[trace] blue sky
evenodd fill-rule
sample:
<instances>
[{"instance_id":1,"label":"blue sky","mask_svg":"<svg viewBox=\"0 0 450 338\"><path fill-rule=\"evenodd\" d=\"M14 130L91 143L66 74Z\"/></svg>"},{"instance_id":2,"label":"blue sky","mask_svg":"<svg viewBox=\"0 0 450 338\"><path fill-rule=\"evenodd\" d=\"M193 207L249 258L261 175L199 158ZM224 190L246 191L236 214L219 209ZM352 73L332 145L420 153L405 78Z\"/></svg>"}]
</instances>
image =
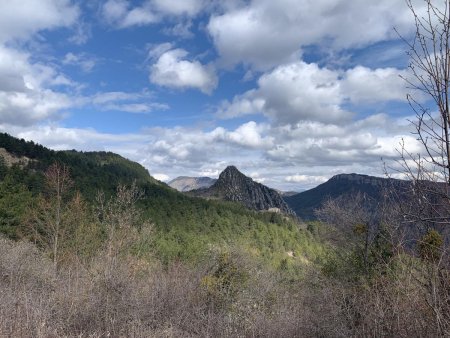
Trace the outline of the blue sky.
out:
<instances>
[{"instance_id":1,"label":"blue sky","mask_svg":"<svg viewBox=\"0 0 450 338\"><path fill-rule=\"evenodd\" d=\"M230 163L255 179L275 188L298 191L312 187L339 173L354 172L375 175L383 175L383 160L392 161L398 157L395 150L403 137L412 151L420 150L406 119L412 116L407 104L405 84L399 75L408 76L406 47L393 28L409 40L414 28L411 14L403 0L355 1L337 0L228 0L100 0L80 1L58 0L0 0L0 130L41 143L54 149L109 150L141 163L158 179L167 180L182 175L215 177ZM416 0L415 5L419 14L424 8L424 1Z\"/></svg>"}]
</instances>

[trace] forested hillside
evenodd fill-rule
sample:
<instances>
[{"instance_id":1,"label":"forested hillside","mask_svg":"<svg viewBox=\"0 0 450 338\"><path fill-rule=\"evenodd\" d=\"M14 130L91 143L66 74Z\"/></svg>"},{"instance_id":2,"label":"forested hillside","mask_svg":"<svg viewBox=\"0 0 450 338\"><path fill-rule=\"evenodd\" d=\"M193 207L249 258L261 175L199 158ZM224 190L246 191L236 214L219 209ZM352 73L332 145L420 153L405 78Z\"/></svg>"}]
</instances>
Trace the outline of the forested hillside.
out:
<instances>
[{"instance_id":1,"label":"forested hillside","mask_svg":"<svg viewBox=\"0 0 450 338\"><path fill-rule=\"evenodd\" d=\"M295 219L290 219L274 213L260 213L249 210L239 204L216 201L208 201L198 198L189 197L172 189L151 177L145 168L116 154L102 152L53 151L39 145L14 138L6 134L1 134L0 146L13 156L31 159L23 164L17 163L9 167L0 156L0 189L3 193L0 197L0 231L13 238L20 238L32 230L23 225L30 219L30 208L42 197L46 197L49 193L46 183L46 171L54 164L67 167L71 185L66 197L68 208L72 199L78 191L91 209L95 208L99 194L104 194L106 199L114 195L119 185L130 186L134 183L141 196L135 201L144 218L154 225L155 230L152 248L160 253L165 260L179 258L186 259L202 255L211 243L231 243L237 240L252 243L263 253L273 250L281 252L295 249L299 250L298 245L303 239L308 241L308 233L300 234ZM270 232L278 233L274 239L267 236ZM266 240L272 242L271 249L267 249Z\"/></svg>"}]
</instances>

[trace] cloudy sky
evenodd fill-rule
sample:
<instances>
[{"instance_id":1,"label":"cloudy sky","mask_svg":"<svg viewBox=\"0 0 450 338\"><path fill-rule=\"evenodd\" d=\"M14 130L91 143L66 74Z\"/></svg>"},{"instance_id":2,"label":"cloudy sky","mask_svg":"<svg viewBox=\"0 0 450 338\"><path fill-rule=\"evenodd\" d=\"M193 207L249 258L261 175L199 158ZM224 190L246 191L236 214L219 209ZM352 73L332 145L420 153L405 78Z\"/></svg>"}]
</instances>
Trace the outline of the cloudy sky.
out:
<instances>
[{"instance_id":1,"label":"cloudy sky","mask_svg":"<svg viewBox=\"0 0 450 338\"><path fill-rule=\"evenodd\" d=\"M412 116L406 101L407 90L400 75L407 76L406 47L393 28L409 39L414 29L411 13L403 0L225 0L97 0L81 1L59 0L0 0L0 130L56 149L109 150L141 163L158 179L165 180L181 175L204 175L214 177L229 164L234 164L246 174L272 187L298 191L317 185L335 174L355 172L383 176L383 160L394 160L402 136L413 151L418 147L407 120ZM417 11L422 11L422 1L417 0Z\"/></svg>"}]
</instances>

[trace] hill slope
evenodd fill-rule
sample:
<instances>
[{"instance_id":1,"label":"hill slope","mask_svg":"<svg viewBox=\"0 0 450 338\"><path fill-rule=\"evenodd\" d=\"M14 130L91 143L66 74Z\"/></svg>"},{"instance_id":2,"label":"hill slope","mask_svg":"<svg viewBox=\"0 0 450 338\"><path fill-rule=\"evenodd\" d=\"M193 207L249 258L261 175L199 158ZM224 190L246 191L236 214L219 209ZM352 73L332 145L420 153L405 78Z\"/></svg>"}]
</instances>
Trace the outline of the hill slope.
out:
<instances>
[{"instance_id":1,"label":"hill slope","mask_svg":"<svg viewBox=\"0 0 450 338\"><path fill-rule=\"evenodd\" d=\"M311 250L315 246L308 242L314 241L307 232L300 232L294 221L273 213L261 213L249 210L241 204L228 201L210 200L188 196L173 189L151 177L145 168L116 154L103 152L54 151L33 143L17 139L5 134L0 134L0 148L7 149L9 156L32 159L22 165L7 163L0 155L0 232L11 238L27 237L27 219L39 199L45 198L46 185L43 173L54 161L68 166L74 185L72 192L73 196L78 190L87 204L86 219L95 219L96 201L97 191L104 191L107 198L114 195L118 184L130 185L134 181L143 193L142 199L138 201L137 206L145 218L153 224L153 231L149 239L141 239L140 252L150 252L156 255L164 262L175 260L194 260L200 257L213 247L239 243L262 257L272 259L277 251L276 261L282 260L287 251L301 252ZM94 245L101 245L101 236L88 241ZM95 227L95 221L88 222Z\"/></svg>"}]
</instances>

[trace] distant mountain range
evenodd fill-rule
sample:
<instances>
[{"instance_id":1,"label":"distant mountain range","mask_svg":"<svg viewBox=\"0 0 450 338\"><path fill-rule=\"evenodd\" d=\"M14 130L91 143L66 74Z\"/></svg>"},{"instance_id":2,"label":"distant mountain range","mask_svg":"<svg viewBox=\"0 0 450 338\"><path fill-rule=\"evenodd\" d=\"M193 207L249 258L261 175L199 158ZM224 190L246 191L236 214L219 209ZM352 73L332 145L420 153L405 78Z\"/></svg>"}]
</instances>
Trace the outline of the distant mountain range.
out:
<instances>
[{"instance_id":1,"label":"distant mountain range","mask_svg":"<svg viewBox=\"0 0 450 338\"><path fill-rule=\"evenodd\" d=\"M214 184L207 188L193 190L188 193L189 195L207 198L219 199L238 202L250 209L261 211L266 210L280 212L289 215L295 215L294 211L289 207L277 191L257 182L241 173L235 166L229 166L220 174L218 179Z\"/></svg>"},{"instance_id":2,"label":"distant mountain range","mask_svg":"<svg viewBox=\"0 0 450 338\"><path fill-rule=\"evenodd\" d=\"M222 172L217 180L206 177L179 177L168 183L171 187L188 195L210 199L233 201L238 202L252 210L268 210L277 211L289 215L297 215L300 219L307 220L315 219L314 210L320 207L328 199L356 193L364 193L376 201L381 201L384 188L401 187L407 187L408 181L403 181L357 174L344 174L336 175L326 182L312 189L299 193L290 192L286 193L280 192L254 181L240 172L235 166L229 166ZM74 180L76 189L89 199L94 199L97 191L102 190L112 194L119 183L129 183L135 181L140 185L145 187L146 193L150 196L170 196L170 200L178 198L186 203L192 203L190 199L182 198L183 194L179 194L160 182L151 177L146 169L137 163L125 159L119 155L107 152L53 151L35 143L17 139L6 134L0 132L0 158L7 166L18 165L26 171L27 175L28 185L33 192L38 193L42 188L42 178L41 174L51 163L56 162L64 163L70 167L71 176Z\"/></svg>"},{"instance_id":3,"label":"distant mountain range","mask_svg":"<svg viewBox=\"0 0 450 338\"><path fill-rule=\"evenodd\" d=\"M312 189L290 196L284 196L285 202L295 211L299 218L306 220L316 219L314 210L321 207L324 202L329 199L334 199L344 195L349 195L357 193L364 193L376 202L381 201L383 192L388 188L398 188L405 185L407 181L396 180L389 178L384 178L358 174L353 173L351 174L341 174L334 176L326 182Z\"/></svg>"},{"instance_id":4,"label":"distant mountain range","mask_svg":"<svg viewBox=\"0 0 450 338\"><path fill-rule=\"evenodd\" d=\"M214 184L218 180L213 178L205 177L193 177L181 176L174 179L167 183L171 187L181 192L184 192L204 188L208 188Z\"/></svg>"},{"instance_id":5,"label":"distant mountain range","mask_svg":"<svg viewBox=\"0 0 450 338\"><path fill-rule=\"evenodd\" d=\"M300 193L294 192L284 192L267 187L254 181L240 172L235 166L229 166L221 173L218 180L206 177L180 177L168 182L170 186L180 191L187 192L192 196L220 199L239 202L251 209L258 210L277 210L290 215L296 214L301 220L312 220L316 218L314 211L322 206L326 200L357 193L362 193L370 197L374 203L381 201L383 192L387 188L398 187L404 185L406 181L356 174L341 174L334 176L326 182L312 189Z\"/></svg>"}]
</instances>

